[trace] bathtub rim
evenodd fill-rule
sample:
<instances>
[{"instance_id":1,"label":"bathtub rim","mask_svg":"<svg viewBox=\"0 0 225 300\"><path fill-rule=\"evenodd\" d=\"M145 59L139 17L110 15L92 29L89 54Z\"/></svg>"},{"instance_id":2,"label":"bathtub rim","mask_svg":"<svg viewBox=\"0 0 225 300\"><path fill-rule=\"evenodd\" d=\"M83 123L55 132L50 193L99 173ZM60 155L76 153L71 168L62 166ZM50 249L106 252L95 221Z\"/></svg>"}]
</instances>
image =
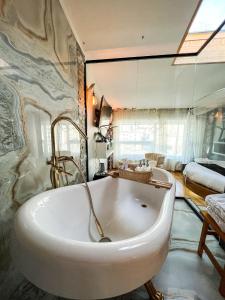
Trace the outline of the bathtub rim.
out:
<instances>
[{"instance_id":1,"label":"bathtub rim","mask_svg":"<svg viewBox=\"0 0 225 300\"><path fill-rule=\"evenodd\" d=\"M79 261L92 261L96 263L98 261L105 261L102 257L103 255L106 257L106 261L109 262L109 256L111 261L116 260L118 263L118 253L122 260L126 257L135 257L141 251L143 255L147 255L151 252L157 251L165 241L170 233L172 220L173 206L175 195L175 182L173 177L169 172L160 169L160 171L166 172L169 180L173 185L170 190L166 191L162 205L160 209L159 214L154 224L148 229L140 234L130 238L118 241L114 241L110 243L104 243L80 241L59 237L48 232L44 232L30 217L30 205L29 201L23 205L27 206L19 210L15 219L14 229L15 237L20 242L26 240L26 247L29 247L32 252L37 252L37 255L53 255L61 257L64 259L72 260L76 257L79 257ZM33 201L33 205L43 197L43 193L42 193L30 199ZM124 179L104 178L103 180L126 180ZM73 189L80 186L78 185L64 188L61 189L69 188ZM52 190L44 193L56 193L58 190ZM168 229L164 230L164 225ZM148 248L151 244L151 249Z\"/></svg>"}]
</instances>

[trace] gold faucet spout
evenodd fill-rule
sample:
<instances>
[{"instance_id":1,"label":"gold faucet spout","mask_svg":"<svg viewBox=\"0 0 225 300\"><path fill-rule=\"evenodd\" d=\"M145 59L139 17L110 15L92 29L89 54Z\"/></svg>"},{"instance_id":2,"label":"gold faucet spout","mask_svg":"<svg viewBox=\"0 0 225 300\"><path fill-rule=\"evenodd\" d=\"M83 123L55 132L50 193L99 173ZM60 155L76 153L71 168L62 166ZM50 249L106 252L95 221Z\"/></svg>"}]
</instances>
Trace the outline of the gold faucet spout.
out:
<instances>
[{"instance_id":1,"label":"gold faucet spout","mask_svg":"<svg viewBox=\"0 0 225 300\"><path fill-rule=\"evenodd\" d=\"M77 124L68 117L64 116L59 116L52 122L51 127L51 133L52 149L52 156L55 156L56 147L55 146L55 134L54 132L56 124L60 122L61 121L67 121L71 124L73 125L73 126L86 141L88 138L87 136L81 129Z\"/></svg>"},{"instance_id":2,"label":"gold faucet spout","mask_svg":"<svg viewBox=\"0 0 225 300\"><path fill-rule=\"evenodd\" d=\"M62 172L62 168L59 166L59 162L67 159L64 158L66 157L61 157L61 158L56 156L56 152L55 133L55 126L61 121L66 121L70 123L79 133L86 141L88 138L87 136L82 130L73 120L66 116L59 116L52 122L51 127L51 137L52 153L51 160L47 162L47 163L51 165L50 176L53 188L56 188L60 186L59 179L59 172ZM69 173L67 174L67 173L64 169L63 173L68 175L70 175Z\"/></svg>"}]
</instances>

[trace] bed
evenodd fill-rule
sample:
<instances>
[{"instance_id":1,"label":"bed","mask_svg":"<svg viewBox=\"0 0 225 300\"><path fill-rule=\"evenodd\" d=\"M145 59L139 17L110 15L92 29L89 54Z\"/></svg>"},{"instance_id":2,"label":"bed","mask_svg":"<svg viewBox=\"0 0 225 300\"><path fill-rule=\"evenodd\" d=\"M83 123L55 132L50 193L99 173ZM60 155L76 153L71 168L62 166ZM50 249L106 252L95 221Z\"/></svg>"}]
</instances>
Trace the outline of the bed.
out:
<instances>
[{"instance_id":1,"label":"bed","mask_svg":"<svg viewBox=\"0 0 225 300\"><path fill-rule=\"evenodd\" d=\"M188 188L195 193L204 198L208 195L211 194L225 193L225 168L218 166L214 164L202 164L194 162L190 162L192 163L187 164L183 172L185 179L185 183Z\"/></svg>"}]
</instances>

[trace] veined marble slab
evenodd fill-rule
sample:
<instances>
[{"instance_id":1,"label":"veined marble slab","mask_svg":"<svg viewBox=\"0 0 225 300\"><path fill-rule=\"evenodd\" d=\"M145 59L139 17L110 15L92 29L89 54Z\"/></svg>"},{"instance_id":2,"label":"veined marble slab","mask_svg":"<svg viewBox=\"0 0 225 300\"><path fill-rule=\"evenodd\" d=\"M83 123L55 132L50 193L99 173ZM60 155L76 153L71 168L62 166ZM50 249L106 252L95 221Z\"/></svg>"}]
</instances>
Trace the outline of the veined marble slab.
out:
<instances>
[{"instance_id":1,"label":"veined marble slab","mask_svg":"<svg viewBox=\"0 0 225 300\"><path fill-rule=\"evenodd\" d=\"M4 155L11 151L15 151L22 148L25 144L23 136L22 126L20 118L19 97L15 89L7 83L7 82L4 78L0 77L0 156Z\"/></svg>"},{"instance_id":2,"label":"veined marble slab","mask_svg":"<svg viewBox=\"0 0 225 300\"><path fill-rule=\"evenodd\" d=\"M19 291L24 287L19 287L17 279L18 275L13 268L10 261L9 244L10 230L15 212L20 205L34 195L51 187L49 176L49 168L45 161L50 158L51 149L50 132L50 125L54 118L61 114L71 117L84 131L85 125L84 86L84 57L75 39L58 0L6 0L0 2L0 299L12 299L18 292L13 292L17 286ZM75 155L81 162L82 171L86 172L86 142L81 139L75 150L74 146L77 142L77 137L71 133L66 140L65 128L58 130L64 149L70 150L71 155ZM80 182L80 176L74 171L75 182ZM66 130L71 131L68 126Z\"/></svg>"}]
</instances>

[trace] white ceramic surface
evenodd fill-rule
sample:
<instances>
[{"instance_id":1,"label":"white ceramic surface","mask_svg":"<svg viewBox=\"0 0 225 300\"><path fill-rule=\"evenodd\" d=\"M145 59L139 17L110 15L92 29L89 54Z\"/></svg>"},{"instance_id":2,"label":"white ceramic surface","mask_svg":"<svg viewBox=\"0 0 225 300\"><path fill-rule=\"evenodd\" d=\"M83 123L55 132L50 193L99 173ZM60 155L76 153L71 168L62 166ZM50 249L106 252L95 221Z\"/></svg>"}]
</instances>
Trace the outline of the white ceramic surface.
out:
<instances>
[{"instance_id":1,"label":"white ceramic surface","mask_svg":"<svg viewBox=\"0 0 225 300\"><path fill-rule=\"evenodd\" d=\"M112 239L112 243L97 243L99 238L91 215L86 191L83 184L61 188L42 193L27 201L19 210L15 219L12 241L12 254L15 263L25 277L37 286L53 294L68 298L85 299L96 299L112 297L126 293L142 285L158 273L167 255L168 250L175 194L175 184L170 190L158 189L152 186L122 179L107 178L89 183L96 212L103 226L106 235ZM172 175L165 170L154 168L154 178L175 182ZM143 208L142 204L148 206Z\"/></svg>"}]
</instances>

